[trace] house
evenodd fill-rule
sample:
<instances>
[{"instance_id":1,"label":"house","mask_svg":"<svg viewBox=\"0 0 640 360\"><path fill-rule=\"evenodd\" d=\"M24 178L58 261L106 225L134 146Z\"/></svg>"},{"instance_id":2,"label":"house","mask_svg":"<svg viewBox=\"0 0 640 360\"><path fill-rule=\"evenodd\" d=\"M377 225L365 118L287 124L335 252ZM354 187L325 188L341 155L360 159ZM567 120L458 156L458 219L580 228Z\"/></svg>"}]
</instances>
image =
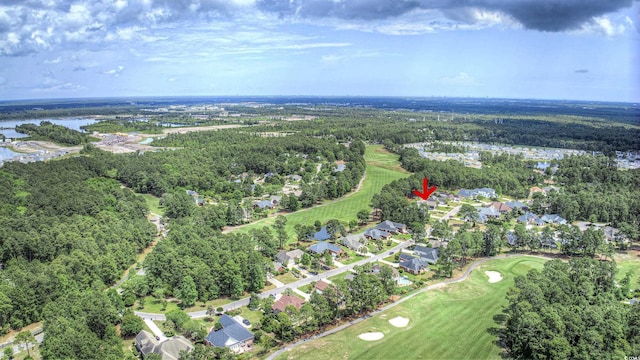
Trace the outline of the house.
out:
<instances>
[{"instance_id":1,"label":"house","mask_svg":"<svg viewBox=\"0 0 640 360\"><path fill-rule=\"evenodd\" d=\"M517 237L514 231L512 230L510 230L506 235L508 244L512 246L516 246L517 242Z\"/></svg>"},{"instance_id":2,"label":"house","mask_svg":"<svg viewBox=\"0 0 640 360\"><path fill-rule=\"evenodd\" d=\"M478 212L477 221L483 223L491 219L499 218L501 214L498 210L491 206L487 207L486 207L478 209Z\"/></svg>"},{"instance_id":3,"label":"house","mask_svg":"<svg viewBox=\"0 0 640 360\"><path fill-rule=\"evenodd\" d=\"M342 163L338 163L334 169L333 168L333 172L342 172L347 168L346 164Z\"/></svg>"},{"instance_id":4,"label":"house","mask_svg":"<svg viewBox=\"0 0 640 360\"><path fill-rule=\"evenodd\" d=\"M294 263L299 262L302 257L304 253L302 250L298 249L294 250L288 251L287 252L283 251L279 252L276 256L276 259L282 264L286 264L288 268L292 267Z\"/></svg>"},{"instance_id":5,"label":"house","mask_svg":"<svg viewBox=\"0 0 640 360\"><path fill-rule=\"evenodd\" d=\"M428 269L428 263L425 259L404 254L401 254L406 256L404 256L405 260L401 260L399 264L399 267L404 270L413 274L419 274ZM402 259L402 255L401 258Z\"/></svg>"},{"instance_id":6,"label":"house","mask_svg":"<svg viewBox=\"0 0 640 360\"><path fill-rule=\"evenodd\" d=\"M293 306L299 310L302 306L304 304L304 300L292 295L283 295L272 305L272 309L275 314L284 311L287 306Z\"/></svg>"},{"instance_id":7,"label":"house","mask_svg":"<svg viewBox=\"0 0 640 360\"><path fill-rule=\"evenodd\" d=\"M272 261L273 268L273 272L274 274L278 274L282 272L285 269L281 262L275 261L273 263Z\"/></svg>"},{"instance_id":8,"label":"house","mask_svg":"<svg viewBox=\"0 0 640 360\"><path fill-rule=\"evenodd\" d=\"M541 220L547 223L556 224L567 224L567 220L563 218L556 214L546 214L541 217Z\"/></svg>"},{"instance_id":9,"label":"house","mask_svg":"<svg viewBox=\"0 0 640 360\"><path fill-rule=\"evenodd\" d=\"M186 190L187 195L193 196L194 197L198 197L199 195L196 191L190 190Z\"/></svg>"},{"instance_id":10,"label":"house","mask_svg":"<svg viewBox=\"0 0 640 360\"><path fill-rule=\"evenodd\" d=\"M254 335L241 324L231 317L227 315L223 315L218 319L222 326L222 328L218 330L212 330L205 339L205 343L217 347L224 347L228 348L235 353L242 353L251 350L254 340Z\"/></svg>"},{"instance_id":11,"label":"house","mask_svg":"<svg viewBox=\"0 0 640 360\"><path fill-rule=\"evenodd\" d=\"M276 195L271 195L269 198L270 201L275 205L281 202L282 198L282 196Z\"/></svg>"},{"instance_id":12,"label":"house","mask_svg":"<svg viewBox=\"0 0 640 360\"><path fill-rule=\"evenodd\" d=\"M423 246L417 245L416 245L414 249L414 254L425 260L430 264L434 264L437 262L438 258L438 249L436 248L431 248Z\"/></svg>"},{"instance_id":13,"label":"house","mask_svg":"<svg viewBox=\"0 0 640 360\"><path fill-rule=\"evenodd\" d=\"M472 198L476 198L479 196L481 196L485 198L492 198L497 197L497 195L494 189L490 188L477 188L472 190L466 189L461 189L458 193L459 197Z\"/></svg>"},{"instance_id":14,"label":"house","mask_svg":"<svg viewBox=\"0 0 640 360\"><path fill-rule=\"evenodd\" d=\"M544 225L544 221L537 216L537 215L530 212L528 212L523 215L517 218L518 222L527 224L532 225L536 225L540 226Z\"/></svg>"},{"instance_id":15,"label":"house","mask_svg":"<svg viewBox=\"0 0 640 360\"><path fill-rule=\"evenodd\" d=\"M313 245L309 247L309 251L310 251L316 254L322 254L326 251L329 251L333 256L341 254L343 252L341 248L337 245L326 242L320 242L318 243Z\"/></svg>"},{"instance_id":16,"label":"house","mask_svg":"<svg viewBox=\"0 0 640 360\"><path fill-rule=\"evenodd\" d=\"M357 252L364 253L368 251L366 246L367 240L363 234L350 234L340 240L341 244L352 250Z\"/></svg>"},{"instance_id":17,"label":"house","mask_svg":"<svg viewBox=\"0 0 640 360\"><path fill-rule=\"evenodd\" d=\"M135 344L138 351L142 356L143 359L152 353L159 354L163 360L178 360L180 352L183 351L189 352L193 349L193 345L185 338L179 335L174 336L171 338L161 342L152 334L144 330L135 337Z\"/></svg>"},{"instance_id":18,"label":"house","mask_svg":"<svg viewBox=\"0 0 640 360\"><path fill-rule=\"evenodd\" d=\"M328 283L323 281L324 280L319 280L315 285L315 289L317 293L322 294L324 290L326 290L327 287L329 287L329 285Z\"/></svg>"},{"instance_id":19,"label":"house","mask_svg":"<svg viewBox=\"0 0 640 360\"><path fill-rule=\"evenodd\" d=\"M492 202L490 206L491 207L497 210L499 213L504 214L509 212L513 210L512 208L504 203L500 202Z\"/></svg>"},{"instance_id":20,"label":"house","mask_svg":"<svg viewBox=\"0 0 640 360\"><path fill-rule=\"evenodd\" d=\"M530 188L530 195L528 196L532 197L534 193L546 193L539 187L535 186Z\"/></svg>"},{"instance_id":21,"label":"house","mask_svg":"<svg viewBox=\"0 0 640 360\"><path fill-rule=\"evenodd\" d=\"M260 209L264 209L266 208L270 209L274 208L275 205L274 204L271 200L261 200L263 201L255 202L253 204L254 208L259 207Z\"/></svg>"},{"instance_id":22,"label":"house","mask_svg":"<svg viewBox=\"0 0 640 360\"><path fill-rule=\"evenodd\" d=\"M506 202L505 204L513 209L518 209L526 211L530 210L529 209L529 205L521 202L515 201L511 201L513 202Z\"/></svg>"},{"instance_id":23,"label":"house","mask_svg":"<svg viewBox=\"0 0 640 360\"><path fill-rule=\"evenodd\" d=\"M322 226L320 230L321 231L316 232L312 237L308 237L310 241L311 240L324 241L330 239L331 237L326 228L326 226Z\"/></svg>"},{"instance_id":24,"label":"house","mask_svg":"<svg viewBox=\"0 0 640 360\"><path fill-rule=\"evenodd\" d=\"M379 230L385 231L392 234L403 233L407 233L407 229L405 224L393 222L388 220L386 220L376 226L375 228Z\"/></svg>"},{"instance_id":25,"label":"house","mask_svg":"<svg viewBox=\"0 0 640 360\"><path fill-rule=\"evenodd\" d=\"M438 201L429 199L423 202L420 202L426 204L427 208L430 210L435 210L438 204Z\"/></svg>"},{"instance_id":26,"label":"house","mask_svg":"<svg viewBox=\"0 0 640 360\"><path fill-rule=\"evenodd\" d=\"M373 229L367 229L363 234L366 238L376 240L385 240L391 236L392 235L388 232L384 231L375 228Z\"/></svg>"}]
</instances>

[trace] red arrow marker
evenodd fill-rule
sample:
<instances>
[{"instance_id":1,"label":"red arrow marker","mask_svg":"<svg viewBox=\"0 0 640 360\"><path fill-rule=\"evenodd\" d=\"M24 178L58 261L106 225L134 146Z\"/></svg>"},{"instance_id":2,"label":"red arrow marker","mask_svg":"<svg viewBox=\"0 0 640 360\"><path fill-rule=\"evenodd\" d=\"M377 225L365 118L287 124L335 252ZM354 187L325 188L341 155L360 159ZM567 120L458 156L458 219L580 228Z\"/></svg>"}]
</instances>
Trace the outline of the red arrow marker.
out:
<instances>
[{"instance_id":1,"label":"red arrow marker","mask_svg":"<svg viewBox=\"0 0 640 360\"><path fill-rule=\"evenodd\" d=\"M425 176L425 178L423 178L423 191L421 192L417 190L414 190L413 193L418 196L422 198L423 200L427 200L431 194L432 194L437 190L437 186L434 186L428 187L428 180Z\"/></svg>"}]
</instances>

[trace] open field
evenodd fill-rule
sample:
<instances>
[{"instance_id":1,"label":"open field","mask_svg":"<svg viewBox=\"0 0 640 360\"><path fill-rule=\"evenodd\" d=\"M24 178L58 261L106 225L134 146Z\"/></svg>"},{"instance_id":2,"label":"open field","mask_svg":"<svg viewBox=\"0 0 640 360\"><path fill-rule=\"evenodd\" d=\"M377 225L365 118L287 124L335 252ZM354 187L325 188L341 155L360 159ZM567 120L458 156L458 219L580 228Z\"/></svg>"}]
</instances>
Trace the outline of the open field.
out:
<instances>
[{"instance_id":1,"label":"open field","mask_svg":"<svg viewBox=\"0 0 640 360\"><path fill-rule=\"evenodd\" d=\"M159 205L159 198L150 194L142 194L140 195L144 198L145 202L151 213L151 214L163 216L164 214L164 209L161 209Z\"/></svg>"},{"instance_id":2,"label":"open field","mask_svg":"<svg viewBox=\"0 0 640 360\"><path fill-rule=\"evenodd\" d=\"M505 294L512 285L516 275L521 275L533 268L540 269L544 265L545 259L533 257L516 257L489 261L473 271L468 279L460 283L424 293L379 315L330 336L309 342L292 350L278 359L335 359L339 358L366 359L429 358L435 359L474 358L500 358L501 349L493 343L496 339L491 329L498 327L493 316L501 314L501 306L506 303ZM365 332L382 332L385 336L379 341L363 341L357 337ZM409 319L408 327L398 328L391 325L388 321L399 316ZM488 283L487 270L497 271L502 274L504 280L494 283Z\"/></svg>"},{"instance_id":3,"label":"open field","mask_svg":"<svg viewBox=\"0 0 640 360\"><path fill-rule=\"evenodd\" d=\"M367 146L365 156L367 162L366 175L360 190L337 200L329 201L321 205L286 215L288 221L286 227L290 240L295 239L294 225L300 223L313 224L317 219L323 223L331 219L337 219L343 222L356 219L357 212L364 209L371 209L370 205L373 195L379 192L385 184L409 175L399 164L397 155L388 152L380 146ZM245 232L254 229L272 225L275 219L274 217L269 217L248 225L239 227L236 231Z\"/></svg>"}]
</instances>

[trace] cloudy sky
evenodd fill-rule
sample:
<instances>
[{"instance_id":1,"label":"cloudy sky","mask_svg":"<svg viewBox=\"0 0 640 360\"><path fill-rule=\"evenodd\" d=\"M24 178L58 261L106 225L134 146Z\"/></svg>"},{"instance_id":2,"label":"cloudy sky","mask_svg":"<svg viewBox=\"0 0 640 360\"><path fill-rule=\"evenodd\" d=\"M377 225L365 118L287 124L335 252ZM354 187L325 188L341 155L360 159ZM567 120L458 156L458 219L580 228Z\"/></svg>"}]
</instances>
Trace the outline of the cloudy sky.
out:
<instances>
[{"instance_id":1,"label":"cloudy sky","mask_svg":"<svg viewBox=\"0 0 640 360\"><path fill-rule=\"evenodd\" d=\"M173 95L343 95L491 97L592 100L640 102L640 3L636 0L0 0L0 100L42 98Z\"/></svg>"}]
</instances>

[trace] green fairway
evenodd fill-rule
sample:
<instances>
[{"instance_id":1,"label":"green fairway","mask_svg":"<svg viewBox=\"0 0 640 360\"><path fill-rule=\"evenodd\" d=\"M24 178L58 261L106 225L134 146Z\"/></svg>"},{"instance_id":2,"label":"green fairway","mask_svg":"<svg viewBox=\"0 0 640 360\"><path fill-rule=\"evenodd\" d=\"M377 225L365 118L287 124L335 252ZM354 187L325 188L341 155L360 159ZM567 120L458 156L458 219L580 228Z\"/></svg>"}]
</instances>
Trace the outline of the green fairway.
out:
<instances>
[{"instance_id":1,"label":"green fairway","mask_svg":"<svg viewBox=\"0 0 640 360\"><path fill-rule=\"evenodd\" d=\"M501 349L494 343L497 339L493 330L498 326L494 320L494 315L500 315L507 290L513 285L514 277L525 273L533 268L541 269L546 260L534 257L516 257L489 261L475 269L465 281L439 289L426 292L372 318L327 337L306 343L282 355L278 359L414 359L418 358L441 359L478 359L489 358L500 359ZM381 332L385 335L381 340L373 341L360 340L359 335L368 332ZM408 325L402 329L390 325L389 320L399 316L410 319ZM504 280L494 283L488 283L487 270L500 272Z\"/></svg>"},{"instance_id":2,"label":"green fairway","mask_svg":"<svg viewBox=\"0 0 640 360\"><path fill-rule=\"evenodd\" d=\"M312 225L317 219L323 223L331 219L337 219L345 223L351 220L356 220L357 211L365 209L371 210L370 203L374 194L379 193L384 185L409 175L399 164L397 155L388 152L381 146L367 146L365 156L367 163L365 179L360 190L337 200L329 201L315 207L298 211L287 215L287 230L291 242L295 237L294 225L300 223ZM236 231L246 232L252 229L272 225L276 218L270 217L240 228Z\"/></svg>"}]
</instances>

